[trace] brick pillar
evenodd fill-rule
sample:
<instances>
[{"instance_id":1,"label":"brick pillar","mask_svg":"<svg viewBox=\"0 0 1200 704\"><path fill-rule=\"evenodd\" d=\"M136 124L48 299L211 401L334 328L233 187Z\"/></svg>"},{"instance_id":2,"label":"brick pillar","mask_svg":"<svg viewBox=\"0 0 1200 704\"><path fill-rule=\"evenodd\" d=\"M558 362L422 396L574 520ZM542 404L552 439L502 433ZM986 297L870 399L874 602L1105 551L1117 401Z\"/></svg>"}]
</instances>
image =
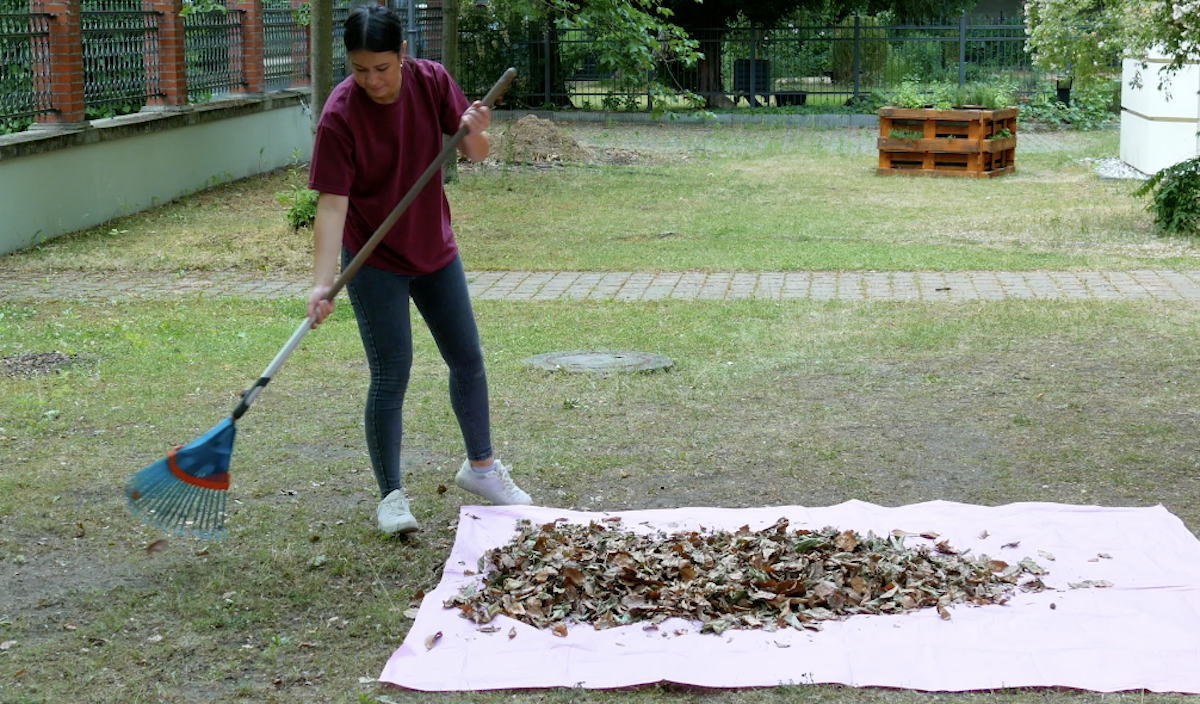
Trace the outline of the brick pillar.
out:
<instances>
[{"instance_id":1,"label":"brick pillar","mask_svg":"<svg viewBox=\"0 0 1200 704\"><path fill-rule=\"evenodd\" d=\"M49 77L50 105L38 105L39 109L52 108L52 112L39 114L33 127L48 129L83 129L89 126L84 113L84 73L82 51L82 31L80 3L76 0L30 0L30 12L51 14L46 51L35 53L34 61L40 65L35 70L38 91L45 89L45 76Z\"/></svg>"},{"instance_id":2,"label":"brick pillar","mask_svg":"<svg viewBox=\"0 0 1200 704\"><path fill-rule=\"evenodd\" d=\"M243 13L241 18L242 68L243 85L234 91L235 93L260 94L265 93L264 44L264 34L262 4L261 0L235 0L235 8Z\"/></svg>"},{"instance_id":3,"label":"brick pillar","mask_svg":"<svg viewBox=\"0 0 1200 704\"><path fill-rule=\"evenodd\" d=\"M311 21L299 29L303 29L303 37L293 37L292 44L291 61L293 68L293 80L289 88L299 88L311 86L309 71L309 59L311 28ZM298 10L306 4L307 0L289 0L294 16ZM300 67L298 73L296 67Z\"/></svg>"},{"instance_id":4,"label":"brick pillar","mask_svg":"<svg viewBox=\"0 0 1200 704\"><path fill-rule=\"evenodd\" d=\"M144 110L159 110L176 108L188 105L186 78L186 67L183 18L180 14L183 0L143 0L146 11L158 12L158 63L157 67L148 64L154 59L147 53L147 74L158 68L158 95L153 95L153 87L148 85L148 101Z\"/></svg>"}]
</instances>

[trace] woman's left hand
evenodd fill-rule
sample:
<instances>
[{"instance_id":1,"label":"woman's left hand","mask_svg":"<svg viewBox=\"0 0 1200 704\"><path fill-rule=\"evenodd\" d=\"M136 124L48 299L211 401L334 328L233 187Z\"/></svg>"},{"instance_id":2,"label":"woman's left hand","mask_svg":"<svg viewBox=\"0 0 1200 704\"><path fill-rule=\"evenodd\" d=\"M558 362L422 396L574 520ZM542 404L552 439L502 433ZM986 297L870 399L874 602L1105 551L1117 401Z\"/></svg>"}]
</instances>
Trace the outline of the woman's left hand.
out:
<instances>
[{"instance_id":1,"label":"woman's left hand","mask_svg":"<svg viewBox=\"0 0 1200 704\"><path fill-rule=\"evenodd\" d=\"M490 110L480 101L475 101L462 115L460 125L467 127L469 136L475 136L480 134L490 126Z\"/></svg>"}]
</instances>

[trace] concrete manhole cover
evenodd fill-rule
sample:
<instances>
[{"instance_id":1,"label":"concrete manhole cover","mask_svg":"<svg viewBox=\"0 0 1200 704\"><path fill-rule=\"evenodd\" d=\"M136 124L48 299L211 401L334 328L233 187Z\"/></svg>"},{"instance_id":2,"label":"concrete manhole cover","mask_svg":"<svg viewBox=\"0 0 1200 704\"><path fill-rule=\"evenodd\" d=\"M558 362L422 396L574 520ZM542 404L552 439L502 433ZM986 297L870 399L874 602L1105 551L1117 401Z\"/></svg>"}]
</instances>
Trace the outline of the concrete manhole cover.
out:
<instances>
[{"instance_id":1,"label":"concrete manhole cover","mask_svg":"<svg viewBox=\"0 0 1200 704\"><path fill-rule=\"evenodd\" d=\"M674 364L670 358L659 354L634 351L608 351L580 350L542 354L522 360L527 364L544 371L577 373L586 372L602 373L611 372L649 372L667 369Z\"/></svg>"}]
</instances>

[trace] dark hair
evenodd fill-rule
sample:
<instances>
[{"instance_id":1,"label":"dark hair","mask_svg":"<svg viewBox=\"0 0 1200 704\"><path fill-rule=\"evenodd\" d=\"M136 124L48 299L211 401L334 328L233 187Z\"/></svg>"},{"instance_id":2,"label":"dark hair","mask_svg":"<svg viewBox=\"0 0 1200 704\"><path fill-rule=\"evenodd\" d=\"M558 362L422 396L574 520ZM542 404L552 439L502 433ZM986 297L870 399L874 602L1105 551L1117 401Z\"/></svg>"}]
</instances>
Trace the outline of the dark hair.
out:
<instances>
[{"instance_id":1,"label":"dark hair","mask_svg":"<svg viewBox=\"0 0 1200 704\"><path fill-rule=\"evenodd\" d=\"M404 35L402 22L397 14L389 8L369 2L353 8L344 24L343 39L347 53L363 50L379 53L386 52L400 52Z\"/></svg>"}]
</instances>

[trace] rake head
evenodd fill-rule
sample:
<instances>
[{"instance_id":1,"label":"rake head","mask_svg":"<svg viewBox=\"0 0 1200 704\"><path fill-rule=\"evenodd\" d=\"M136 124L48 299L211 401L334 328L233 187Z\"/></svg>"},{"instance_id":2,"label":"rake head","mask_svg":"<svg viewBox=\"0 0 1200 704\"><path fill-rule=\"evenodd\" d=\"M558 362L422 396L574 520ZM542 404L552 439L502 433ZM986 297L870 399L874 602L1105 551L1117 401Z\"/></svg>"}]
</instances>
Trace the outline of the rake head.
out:
<instances>
[{"instance_id":1,"label":"rake head","mask_svg":"<svg viewBox=\"0 0 1200 704\"><path fill-rule=\"evenodd\" d=\"M228 470L236 428L231 418L227 418L190 444L173 449L168 455L131 476L125 484L129 510L142 521L175 535L205 539L219 539L225 536L224 524L227 492L229 484Z\"/></svg>"}]
</instances>

